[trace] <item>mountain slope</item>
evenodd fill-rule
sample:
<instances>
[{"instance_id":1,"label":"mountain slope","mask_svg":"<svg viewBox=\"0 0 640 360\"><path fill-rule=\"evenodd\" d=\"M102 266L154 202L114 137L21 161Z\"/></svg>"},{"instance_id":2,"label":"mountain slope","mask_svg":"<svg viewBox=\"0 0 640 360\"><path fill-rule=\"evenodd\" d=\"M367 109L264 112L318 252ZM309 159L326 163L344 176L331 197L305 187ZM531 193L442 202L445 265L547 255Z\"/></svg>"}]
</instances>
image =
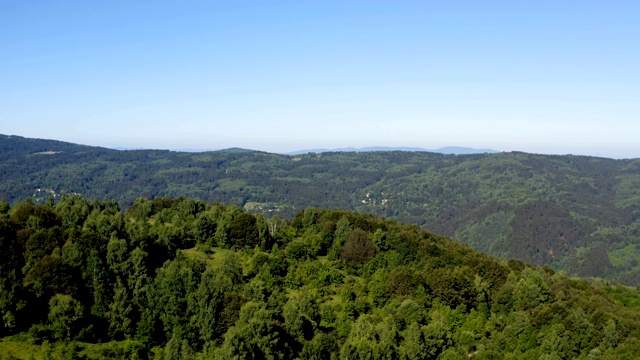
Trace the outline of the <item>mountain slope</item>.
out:
<instances>
[{"instance_id":1,"label":"mountain slope","mask_svg":"<svg viewBox=\"0 0 640 360\"><path fill-rule=\"evenodd\" d=\"M58 204L34 205L26 201L0 209L0 284L2 291L0 334L0 353L5 359L56 358L286 359L514 359L518 358L589 359L637 359L640 354L640 292L633 288L571 278L548 267L534 268L516 260L499 260L413 226L354 212L309 208L297 213L291 222L246 213L236 206L211 205L190 199L139 199L123 214L112 200L90 202L79 196L66 196Z\"/></svg>"},{"instance_id":2,"label":"mountain slope","mask_svg":"<svg viewBox=\"0 0 640 360\"><path fill-rule=\"evenodd\" d=\"M252 212L291 218L295 212L308 206L339 208L375 214L418 225L435 233L446 235L493 255L517 258L536 265L548 264L580 276L603 276L634 285L640 284L640 160L617 160L579 156L553 156L518 153L447 155L422 152L399 152L328 153L291 156L248 151L191 153L151 150L118 151L50 141L1 136L0 141L0 197L12 203L31 195L38 201L45 201L49 194L79 193L92 199L113 198L126 208L138 197L193 197L209 202L236 204Z\"/></svg>"}]
</instances>

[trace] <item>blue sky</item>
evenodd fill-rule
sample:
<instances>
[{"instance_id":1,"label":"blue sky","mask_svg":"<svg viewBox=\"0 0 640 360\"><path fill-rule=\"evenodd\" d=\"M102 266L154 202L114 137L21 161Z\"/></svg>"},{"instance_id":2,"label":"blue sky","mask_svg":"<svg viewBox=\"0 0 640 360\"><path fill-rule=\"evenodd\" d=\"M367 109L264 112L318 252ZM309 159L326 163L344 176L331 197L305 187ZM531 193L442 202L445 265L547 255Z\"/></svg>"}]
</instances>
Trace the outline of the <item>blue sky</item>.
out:
<instances>
[{"instance_id":1,"label":"blue sky","mask_svg":"<svg viewBox=\"0 0 640 360\"><path fill-rule=\"evenodd\" d=\"M234 146L282 153L298 149L377 146L412 146L430 148L457 146L563 154L567 153L640 158L640 1L480 1L45 1L1 0L0 5L0 133L110 147L184 149L220 149Z\"/></svg>"}]
</instances>

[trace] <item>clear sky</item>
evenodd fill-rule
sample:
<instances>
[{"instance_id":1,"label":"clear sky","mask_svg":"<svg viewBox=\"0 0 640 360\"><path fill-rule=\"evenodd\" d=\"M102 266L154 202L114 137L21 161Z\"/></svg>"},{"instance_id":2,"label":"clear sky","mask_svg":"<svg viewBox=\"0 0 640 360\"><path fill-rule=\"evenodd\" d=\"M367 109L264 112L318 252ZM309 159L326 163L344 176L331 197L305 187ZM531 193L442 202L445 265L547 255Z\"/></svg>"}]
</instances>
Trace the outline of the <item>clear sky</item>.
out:
<instances>
[{"instance_id":1,"label":"clear sky","mask_svg":"<svg viewBox=\"0 0 640 360\"><path fill-rule=\"evenodd\" d=\"M179 149L213 149L240 147L276 152L325 147L410 146L429 148L460 146L545 153L601 155L611 157L640 157L640 1L539 0L531 1L376 1L48 1L0 0L0 133L110 147Z\"/></svg>"}]
</instances>

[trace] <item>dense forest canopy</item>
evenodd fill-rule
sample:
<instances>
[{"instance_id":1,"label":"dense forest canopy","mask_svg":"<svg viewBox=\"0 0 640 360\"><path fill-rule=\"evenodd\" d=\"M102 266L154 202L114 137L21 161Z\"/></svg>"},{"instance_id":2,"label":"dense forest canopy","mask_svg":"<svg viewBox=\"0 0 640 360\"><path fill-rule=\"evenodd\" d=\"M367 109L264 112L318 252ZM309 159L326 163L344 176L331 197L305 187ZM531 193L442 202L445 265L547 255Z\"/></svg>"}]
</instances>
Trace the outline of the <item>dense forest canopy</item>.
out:
<instances>
[{"instance_id":1,"label":"dense forest canopy","mask_svg":"<svg viewBox=\"0 0 640 360\"><path fill-rule=\"evenodd\" d=\"M291 221L251 214L234 205L225 206L184 198L137 199L124 213L113 200L94 201L75 194L39 205L31 201L0 205L0 315L0 353L10 359L152 358L157 359L509 359L637 359L640 355L640 294L637 289L613 285L603 281L575 279L548 267L536 268L517 260L499 260L414 226L359 213L310 207L298 212Z\"/></svg>"},{"instance_id":2,"label":"dense forest canopy","mask_svg":"<svg viewBox=\"0 0 640 360\"><path fill-rule=\"evenodd\" d=\"M1 135L0 140L0 198L12 204L31 196L36 203L44 203L49 197L77 193L91 199L113 199L124 209L131 206L136 198L189 197L211 203L235 204L252 213L291 219L296 212L309 206L354 210L418 225L425 229L471 245L475 249L506 258L517 258L536 265L546 264L574 275L607 277L634 286L640 284L640 160L617 160L579 156L549 156L520 153L449 155L420 152L325 153L290 156L242 150L195 153L148 150L120 151L53 141Z\"/></svg>"}]
</instances>

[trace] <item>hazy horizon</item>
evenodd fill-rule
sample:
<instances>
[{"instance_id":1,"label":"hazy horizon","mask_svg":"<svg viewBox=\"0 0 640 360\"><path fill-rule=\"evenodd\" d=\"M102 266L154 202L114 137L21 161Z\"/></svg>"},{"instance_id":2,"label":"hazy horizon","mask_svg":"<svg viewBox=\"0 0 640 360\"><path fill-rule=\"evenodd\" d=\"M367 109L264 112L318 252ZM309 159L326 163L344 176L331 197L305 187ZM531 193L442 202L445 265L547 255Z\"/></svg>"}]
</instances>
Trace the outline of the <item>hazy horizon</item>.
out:
<instances>
[{"instance_id":1,"label":"hazy horizon","mask_svg":"<svg viewBox=\"0 0 640 360\"><path fill-rule=\"evenodd\" d=\"M413 151L431 151L445 153L467 154L467 152L445 151L440 150L451 150L448 148L455 148L459 150L471 150L474 154L487 152L491 153L496 152L500 153L505 152L522 152L534 154L551 155L569 155L588 156L618 159L625 159L640 158L631 156L617 156L606 153L588 152L583 153L577 152L564 152L560 150L554 152L534 151L527 151L515 149L477 148L453 145L449 146L433 147L425 147L419 146L415 147L399 146L375 146L377 145L356 147L351 146L330 148L326 147L310 148L301 148L287 149L279 151L268 150L251 147L240 147L240 146L201 148L185 148L162 146L153 147L137 146L106 146L80 142L70 142L79 145L94 146L123 151L130 150L165 150L181 152L201 152L216 151L234 149L240 149L254 151L260 151L277 154L292 155L303 154L309 152L344 151L383 151L390 150ZM64 140L48 138L36 138L35 139L60 141L69 142ZM3 134L9 136L23 136L19 134ZM384 148L379 150L369 150L372 148Z\"/></svg>"},{"instance_id":2,"label":"hazy horizon","mask_svg":"<svg viewBox=\"0 0 640 360\"><path fill-rule=\"evenodd\" d=\"M640 3L632 1L571 1L514 1L282 2L168 2L90 2L74 1L50 2L12 1L0 3L0 133L115 148L198 149L244 148L279 153L309 149L378 146L436 149L449 146L549 154L570 154L625 158L640 158L640 69L640 49L636 46L640 33Z\"/></svg>"}]
</instances>

